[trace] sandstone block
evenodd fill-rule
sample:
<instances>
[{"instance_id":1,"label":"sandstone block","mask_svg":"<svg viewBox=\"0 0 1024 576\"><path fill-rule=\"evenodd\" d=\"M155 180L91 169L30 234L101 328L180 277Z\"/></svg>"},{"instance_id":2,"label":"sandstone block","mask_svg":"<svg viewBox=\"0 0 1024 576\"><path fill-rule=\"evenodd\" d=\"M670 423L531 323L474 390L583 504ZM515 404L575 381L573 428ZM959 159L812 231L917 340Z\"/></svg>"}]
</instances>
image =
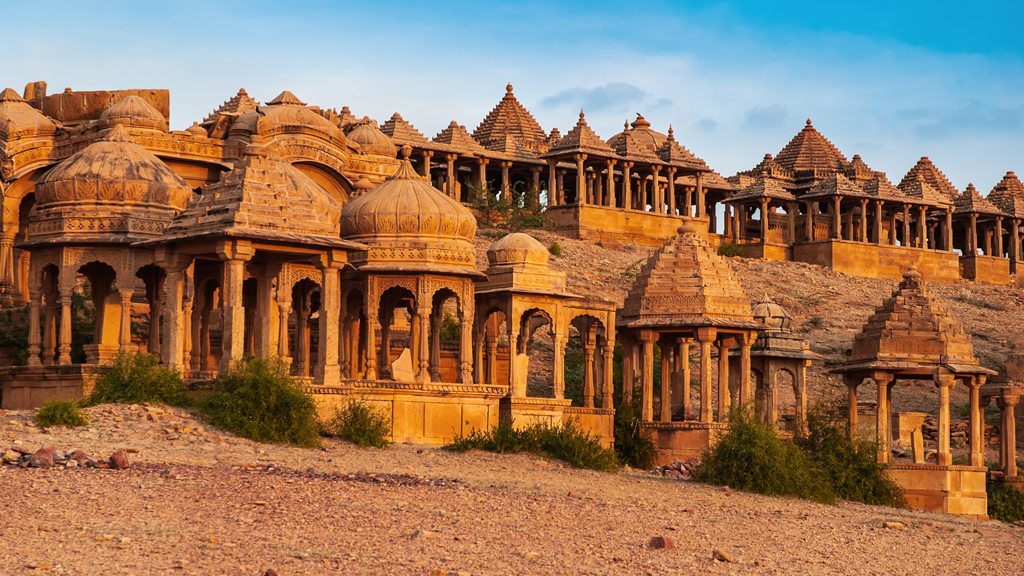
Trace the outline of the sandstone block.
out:
<instances>
[{"instance_id":1,"label":"sandstone block","mask_svg":"<svg viewBox=\"0 0 1024 576\"><path fill-rule=\"evenodd\" d=\"M660 536L656 536L651 539L649 543L649 548L654 549L674 549L674 542L671 538Z\"/></svg>"},{"instance_id":2,"label":"sandstone block","mask_svg":"<svg viewBox=\"0 0 1024 576\"><path fill-rule=\"evenodd\" d=\"M110 464L113 469L127 469L131 467L128 458L127 453L122 449L114 452L110 458Z\"/></svg>"}]
</instances>

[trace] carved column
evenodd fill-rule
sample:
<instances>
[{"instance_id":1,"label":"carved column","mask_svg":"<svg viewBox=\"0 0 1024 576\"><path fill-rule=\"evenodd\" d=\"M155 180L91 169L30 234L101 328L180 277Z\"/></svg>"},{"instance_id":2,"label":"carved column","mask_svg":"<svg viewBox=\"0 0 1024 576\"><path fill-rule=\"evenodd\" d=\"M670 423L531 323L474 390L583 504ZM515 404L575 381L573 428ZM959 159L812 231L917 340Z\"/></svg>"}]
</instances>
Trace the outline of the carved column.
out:
<instances>
[{"instance_id":1,"label":"carved column","mask_svg":"<svg viewBox=\"0 0 1024 576\"><path fill-rule=\"evenodd\" d=\"M46 302L43 333L42 365L47 366L54 364L57 353L57 328L56 321L59 295L54 289L46 294Z\"/></svg>"},{"instance_id":2,"label":"carved column","mask_svg":"<svg viewBox=\"0 0 1024 576\"><path fill-rule=\"evenodd\" d=\"M365 350L365 372L364 379L369 380L376 380L378 376L378 357L376 347L376 333L379 326L379 295L375 291L376 280L372 277L367 280L365 305L366 311L366 342L364 346Z\"/></svg>"},{"instance_id":3,"label":"carved column","mask_svg":"<svg viewBox=\"0 0 1024 576\"><path fill-rule=\"evenodd\" d=\"M426 178L429 183L430 180L430 175L431 159L433 152L429 150L424 150L422 153L423 161L421 175Z\"/></svg>"},{"instance_id":4,"label":"carved column","mask_svg":"<svg viewBox=\"0 0 1024 576\"><path fill-rule=\"evenodd\" d=\"M848 389L848 436L851 440L856 441L858 437L858 411L857 388L862 381L862 378L846 373L843 376L843 380Z\"/></svg>"},{"instance_id":5,"label":"carved column","mask_svg":"<svg viewBox=\"0 0 1024 576\"><path fill-rule=\"evenodd\" d=\"M150 282L146 283L147 293L147 297L150 307L149 319L148 350L148 354L160 355L162 350L161 341L161 330L160 323L162 303L162 291L164 279L162 279L159 271L154 270L150 275Z\"/></svg>"},{"instance_id":6,"label":"carved column","mask_svg":"<svg viewBox=\"0 0 1024 576\"><path fill-rule=\"evenodd\" d=\"M729 349L736 343L735 338L721 338L717 343L718 353L718 420L721 422L727 421L729 415L731 400L729 386Z\"/></svg>"},{"instance_id":7,"label":"carved column","mask_svg":"<svg viewBox=\"0 0 1024 576\"><path fill-rule=\"evenodd\" d=\"M996 397L997 405L1001 412L1001 422L1000 463L1005 478L1012 478L1017 476L1016 457L1015 413L1015 408L1019 402L1019 397L1007 395Z\"/></svg>"},{"instance_id":8,"label":"carved column","mask_svg":"<svg viewBox=\"0 0 1024 576\"><path fill-rule=\"evenodd\" d=\"M510 194L511 188L509 172L509 168L512 166L512 162L504 161L500 163L501 169L502 184L501 186L502 198L508 201L511 199L507 196Z\"/></svg>"},{"instance_id":9,"label":"carved column","mask_svg":"<svg viewBox=\"0 0 1024 576\"><path fill-rule=\"evenodd\" d=\"M460 345L459 356L460 366L459 381L464 384L468 384L473 383L473 351L472 328L474 324L474 311L468 302L460 302L461 311L459 316L460 326ZM467 298L471 302L472 295ZM473 289L469 288L470 293Z\"/></svg>"},{"instance_id":10,"label":"carved column","mask_svg":"<svg viewBox=\"0 0 1024 576\"><path fill-rule=\"evenodd\" d=\"M927 211L926 207L922 206L919 209L918 232L918 247L923 249L928 247L927 220Z\"/></svg>"},{"instance_id":11,"label":"carved column","mask_svg":"<svg viewBox=\"0 0 1024 576\"><path fill-rule=\"evenodd\" d=\"M508 338L509 342L509 369L508 369L511 394L514 397L526 397L525 379L521 385L517 380L517 372L515 359L517 355L518 341L518 334L516 330L511 327L512 322L508 322L509 326Z\"/></svg>"},{"instance_id":12,"label":"carved column","mask_svg":"<svg viewBox=\"0 0 1024 576\"><path fill-rule=\"evenodd\" d=\"M193 370L199 370L201 365L202 335L202 314L205 303L199 300L198 295L194 299L197 304L202 304L202 306L193 305L192 314L190 319L191 339L192 345L189 360L189 367Z\"/></svg>"},{"instance_id":13,"label":"carved column","mask_svg":"<svg viewBox=\"0 0 1024 576\"><path fill-rule=\"evenodd\" d=\"M833 238L838 239L842 239L841 203L842 196L835 196L833 199Z\"/></svg>"},{"instance_id":14,"label":"carved column","mask_svg":"<svg viewBox=\"0 0 1024 576\"><path fill-rule=\"evenodd\" d=\"M666 205L664 196L660 184L660 166L656 165L652 167L652 193L651 191L652 198L651 202L652 206L652 211L664 215L666 211Z\"/></svg>"},{"instance_id":15,"label":"carved column","mask_svg":"<svg viewBox=\"0 0 1024 576\"><path fill-rule=\"evenodd\" d=\"M487 371L486 382L492 385L497 385L497 336L485 338L487 357ZM510 348L509 355L509 362L512 362L514 357L513 351Z\"/></svg>"},{"instance_id":16,"label":"carved column","mask_svg":"<svg viewBox=\"0 0 1024 576\"><path fill-rule=\"evenodd\" d=\"M437 314L431 315L430 328L430 354L429 363L430 380L433 382L441 382L440 363L440 331L441 329L443 310L439 308Z\"/></svg>"},{"instance_id":17,"label":"carved column","mask_svg":"<svg viewBox=\"0 0 1024 576\"><path fill-rule=\"evenodd\" d=\"M539 202L539 192L541 188L541 169L537 167L531 167L530 169L532 177L532 189L528 197L528 206L535 207Z\"/></svg>"},{"instance_id":18,"label":"carved column","mask_svg":"<svg viewBox=\"0 0 1024 576\"><path fill-rule=\"evenodd\" d=\"M675 357L678 375L680 393L677 401L675 398L675 390L673 390L673 403L675 411L682 406L684 419L689 419L691 415L691 377L689 353L690 344L693 338L680 338L678 341L678 349L676 352Z\"/></svg>"},{"instance_id":19,"label":"carved column","mask_svg":"<svg viewBox=\"0 0 1024 576\"><path fill-rule=\"evenodd\" d=\"M814 217L817 211L817 203L808 201L804 203L806 205L805 232L805 236L809 242L815 240L814 235Z\"/></svg>"},{"instance_id":20,"label":"carved column","mask_svg":"<svg viewBox=\"0 0 1024 576\"><path fill-rule=\"evenodd\" d=\"M340 282L340 271L347 261L347 254L341 250L333 250L318 257L314 263L321 272L321 292L319 314L318 362L315 372L315 382L319 385L328 385L339 382L341 375L338 361L339 339Z\"/></svg>"},{"instance_id":21,"label":"carved column","mask_svg":"<svg viewBox=\"0 0 1024 576\"><path fill-rule=\"evenodd\" d=\"M67 365L71 364L71 348L72 328L71 287L62 288L60 297L61 305L60 339L58 365Z\"/></svg>"},{"instance_id":22,"label":"carved column","mask_svg":"<svg viewBox=\"0 0 1024 576\"><path fill-rule=\"evenodd\" d=\"M584 407L589 408L594 408L595 384L594 363L594 359L596 348L596 342L592 342L584 345ZM564 397L564 381L563 383L563 399Z\"/></svg>"},{"instance_id":23,"label":"carved column","mask_svg":"<svg viewBox=\"0 0 1024 576\"><path fill-rule=\"evenodd\" d=\"M967 382L969 388L970 400L970 466L984 467L984 422L980 400L980 388L985 382L985 376L976 376L970 378Z\"/></svg>"},{"instance_id":24,"label":"carved column","mask_svg":"<svg viewBox=\"0 0 1024 576\"><path fill-rule=\"evenodd\" d=\"M247 242L237 241L228 241L217 247L218 254L223 262L221 289L222 311L222 353L219 370L222 375L228 373L244 355L244 337L245 315L242 290L245 263L253 257L254 250Z\"/></svg>"},{"instance_id":25,"label":"carved column","mask_svg":"<svg viewBox=\"0 0 1024 576\"><path fill-rule=\"evenodd\" d=\"M288 283L284 282L284 277L279 275L278 282L278 286L277 297L279 320L278 326L277 353L280 359L287 364L291 365L291 359L289 353L289 318L292 306L292 286Z\"/></svg>"},{"instance_id":26,"label":"carved column","mask_svg":"<svg viewBox=\"0 0 1024 576\"><path fill-rule=\"evenodd\" d=\"M604 367L602 373L603 382L602 403L602 409L608 410L613 409L613 395L614 391L613 376L613 363L614 347L610 340L602 349L602 359Z\"/></svg>"},{"instance_id":27,"label":"carved column","mask_svg":"<svg viewBox=\"0 0 1024 576\"><path fill-rule=\"evenodd\" d=\"M431 310L429 306L418 306L413 317L417 320L416 325L412 327L412 331L418 330L418 335L416 343L418 349L417 354L418 366L414 364L414 367L418 370L416 376L416 381L425 384L431 382L431 360L430 331L431 331L430 314Z\"/></svg>"},{"instance_id":28,"label":"carved column","mask_svg":"<svg viewBox=\"0 0 1024 576\"><path fill-rule=\"evenodd\" d=\"M131 300L134 291L130 288L125 288L118 291L121 303L120 325L119 336L119 352L126 355L130 353L132 345L131 322L132 307Z\"/></svg>"},{"instance_id":29,"label":"carved column","mask_svg":"<svg viewBox=\"0 0 1024 576\"><path fill-rule=\"evenodd\" d=\"M877 387L876 422L876 441L878 446L876 460L880 463L887 463L890 459L891 436L889 431L891 419L891 409L889 405L888 387L893 380L893 375L883 372L873 373L871 377L875 382Z\"/></svg>"},{"instance_id":30,"label":"carved column","mask_svg":"<svg viewBox=\"0 0 1024 576\"><path fill-rule=\"evenodd\" d=\"M675 175L677 170L674 166L667 169L668 189L668 211L670 215L677 216L677 205L675 186Z\"/></svg>"},{"instance_id":31,"label":"carved column","mask_svg":"<svg viewBox=\"0 0 1024 576\"><path fill-rule=\"evenodd\" d=\"M40 320L39 320L42 295L42 291L31 291L29 301L28 365L31 366L40 366L41 362L39 357L41 340L40 335Z\"/></svg>"},{"instance_id":32,"label":"carved column","mask_svg":"<svg viewBox=\"0 0 1024 576\"><path fill-rule=\"evenodd\" d=\"M881 245L882 214L883 208L883 200L876 200L875 204L873 226L872 242L877 245Z\"/></svg>"},{"instance_id":33,"label":"carved column","mask_svg":"<svg viewBox=\"0 0 1024 576\"><path fill-rule=\"evenodd\" d=\"M14 306L14 293L15 289L14 282L14 249L13 251L14 237L17 232L16 224L12 230L5 230L2 237L0 237L0 305L6 308Z\"/></svg>"},{"instance_id":34,"label":"carved column","mask_svg":"<svg viewBox=\"0 0 1024 576\"><path fill-rule=\"evenodd\" d=\"M697 216L699 218L703 218L707 215L706 213L707 209L705 195L705 190L703 184L703 172L698 172L695 177L696 181Z\"/></svg>"},{"instance_id":35,"label":"carved column","mask_svg":"<svg viewBox=\"0 0 1024 576\"><path fill-rule=\"evenodd\" d=\"M609 207L616 207L615 193L614 169L616 162L615 160L607 160L607 179L606 192L604 200L604 206Z\"/></svg>"},{"instance_id":36,"label":"carved column","mask_svg":"<svg viewBox=\"0 0 1024 576\"><path fill-rule=\"evenodd\" d=\"M622 357L622 402L629 402L633 399L633 394L635 375L635 365L633 361L633 351L635 336L633 333L624 333L620 335L623 352Z\"/></svg>"},{"instance_id":37,"label":"carved column","mask_svg":"<svg viewBox=\"0 0 1024 576\"><path fill-rule=\"evenodd\" d=\"M745 404L752 399L752 394L750 382L751 366L751 348L756 339L757 333L746 333L739 336L738 341L741 347L739 383L739 396L741 404Z\"/></svg>"},{"instance_id":38,"label":"carved column","mask_svg":"<svg viewBox=\"0 0 1024 576\"><path fill-rule=\"evenodd\" d=\"M1004 218L997 216L995 220L996 221L995 232L995 256L1001 258L1004 256L1003 246L1004 247L1002 235L1003 229L1002 222Z\"/></svg>"},{"instance_id":39,"label":"carved column","mask_svg":"<svg viewBox=\"0 0 1024 576\"><path fill-rule=\"evenodd\" d=\"M796 241L796 214L798 211L798 204L795 202L789 202L786 206L787 211L788 229L788 244L793 245Z\"/></svg>"},{"instance_id":40,"label":"carved column","mask_svg":"<svg viewBox=\"0 0 1024 576\"><path fill-rule=\"evenodd\" d=\"M769 214L768 210L770 201L767 197L760 199L761 223L761 236L762 244L768 244L768 236L770 227L769 224Z\"/></svg>"},{"instance_id":41,"label":"carved column","mask_svg":"<svg viewBox=\"0 0 1024 576\"><path fill-rule=\"evenodd\" d=\"M163 327L164 331L163 347L161 351L162 361L169 369L181 372L185 367L183 363L184 351L184 340L182 336L182 298L184 275L184 268L167 266L165 270L166 274L165 282L164 323Z\"/></svg>"},{"instance_id":42,"label":"carved column","mask_svg":"<svg viewBox=\"0 0 1024 576\"><path fill-rule=\"evenodd\" d=\"M564 377L564 355L567 338L564 334L556 332L553 339L554 347L553 354L554 358L553 367L553 382L554 398L559 399L564 399L565 382Z\"/></svg>"},{"instance_id":43,"label":"carved column","mask_svg":"<svg viewBox=\"0 0 1024 576\"><path fill-rule=\"evenodd\" d=\"M863 197L860 201L860 210L861 208L859 227L859 236L858 241L862 243L868 243L867 226L867 214L868 200Z\"/></svg>"},{"instance_id":44,"label":"carved column","mask_svg":"<svg viewBox=\"0 0 1024 576\"><path fill-rule=\"evenodd\" d=\"M457 175L454 163L458 156L458 154L450 153L445 155L447 163L446 186L447 184L447 195L456 200L460 200L457 193L456 178Z\"/></svg>"},{"instance_id":45,"label":"carved column","mask_svg":"<svg viewBox=\"0 0 1024 576\"><path fill-rule=\"evenodd\" d=\"M662 422L671 422L672 418L672 387L671 383L672 377L672 344L660 345L661 357L661 397L660 416L659 420Z\"/></svg>"},{"instance_id":46,"label":"carved column","mask_svg":"<svg viewBox=\"0 0 1024 576\"><path fill-rule=\"evenodd\" d=\"M653 346L658 337L658 333L648 330L641 330L639 333L639 338L642 343L642 374L641 378L642 392L642 401L641 420L644 422L653 422Z\"/></svg>"},{"instance_id":47,"label":"carved column","mask_svg":"<svg viewBox=\"0 0 1024 576\"><path fill-rule=\"evenodd\" d=\"M943 249L947 251L953 251L953 234L952 211L948 206L945 211L945 225Z\"/></svg>"},{"instance_id":48,"label":"carved column","mask_svg":"<svg viewBox=\"0 0 1024 576\"><path fill-rule=\"evenodd\" d=\"M557 161L553 160L548 160L549 171L547 203L548 207L558 206L557 189L557 177L556 173Z\"/></svg>"},{"instance_id":49,"label":"carved column","mask_svg":"<svg viewBox=\"0 0 1024 576\"><path fill-rule=\"evenodd\" d=\"M622 180L622 208L629 210L634 209L634 206L631 187L631 179L630 170L634 163L627 161L623 161Z\"/></svg>"},{"instance_id":50,"label":"carved column","mask_svg":"<svg viewBox=\"0 0 1024 576\"><path fill-rule=\"evenodd\" d=\"M715 340L718 332L713 328L699 328L696 335L700 346L700 369L701 391L701 401L700 422L712 422L713 415L712 408L711 385L711 345Z\"/></svg>"},{"instance_id":51,"label":"carved column","mask_svg":"<svg viewBox=\"0 0 1024 576\"><path fill-rule=\"evenodd\" d=\"M557 201L558 205L563 205L566 203L564 187L564 170L556 170L556 191Z\"/></svg>"},{"instance_id":52,"label":"carved column","mask_svg":"<svg viewBox=\"0 0 1024 576\"><path fill-rule=\"evenodd\" d=\"M938 431L938 459L937 464L946 466L951 465L952 459L950 451L950 390L955 384L954 374L941 369L934 375L934 380L939 392Z\"/></svg>"},{"instance_id":53,"label":"carved column","mask_svg":"<svg viewBox=\"0 0 1024 576\"><path fill-rule=\"evenodd\" d=\"M578 153L573 156L576 162L577 179L576 177L576 202L581 205L586 204L586 175L584 163L588 155L584 154Z\"/></svg>"}]
</instances>

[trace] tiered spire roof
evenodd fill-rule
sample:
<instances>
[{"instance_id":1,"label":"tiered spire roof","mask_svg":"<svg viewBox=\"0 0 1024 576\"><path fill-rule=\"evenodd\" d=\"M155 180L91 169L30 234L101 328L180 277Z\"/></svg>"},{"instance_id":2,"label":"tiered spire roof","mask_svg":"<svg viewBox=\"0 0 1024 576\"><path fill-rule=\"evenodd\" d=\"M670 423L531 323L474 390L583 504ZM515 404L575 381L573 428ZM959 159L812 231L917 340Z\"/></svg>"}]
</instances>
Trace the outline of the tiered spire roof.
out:
<instances>
[{"instance_id":1,"label":"tiered spire roof","mask_svg":"<svg viewBox=\"0 0 1024 576\"><path fill-rule=\"evenodd\" d=\"M855 154L845 171L846 176L852 181L860 183L866 182L874 177L874 171L864 162L859 154Z\"/></svg>"},{"instance_id":2,"label":"tiered spire roof","mask_svg":"<svg viewBox=\"0 0 1024 576\"><path fill-rule=\"evenodd\" d=\"M792 179L794 175L793 171L781 165L770 153L766 153L764 157L760 163L750 170L745 172L741 172L740 174L757 178L763 173L767 173L771 178Z\"/></svg>"},{"instance_id":3,"label":"tiered spire roof","mask_svg":"<svg viewBox=\"0 0 1024 576\"><path fill-rule=\"evenodd\" d=\"M707 221L685 218L678 234L667 242L649 258L640 271L625 300L623 308L617 315L617 327L622 328L678 328L711 326L734 328L762 329L763 325L752 318L750 301L731 266L707 242Z\"/></svg>"},{"instance_id":4,"label":"tiered spire roof","mask_svg":"<svg viewBox=\"0 0 1024 576\"><path fill-rule=\"evenodd\" d=\"M906 176L899 187L908 198L921 200L924 204L943 206L948 206L952 205L954 199L947 196L932 185L927 182L923 173L919 172L913 175L909 181Z\"/></svg>"},{"instance_id":5,"label":"tiered spire roof","mask_svg":"<svg viewBox=\"0 0 1024 576\"><path fill-rule=\"evenodd\" d=\"M933 188L945 196L950 200L954 200L960 194L957 190L945 176L927 157L922 157L903 178L898 186L906 192L908 187L914 182L918 175Z\"/></svg>"},{"instance_id":6,"label":"tiered spire roof","mask_svg":"<svg viewBox=\"0 0 1024 576\"><path fill-rule=\"evenodd\" d=\"M474 131L472 135L481 145L486 145L505 136L512 136L525 146L532 148L544 142L546 135L541 127L526 108L521 105L514 95L511 83L506 86L506 94Z\"/></svg>"},{"instance_id":7,"label":"tiered spire roof","mask_svg":"<svg viewBox=\"0 0 1024 576\"><path fill-rule=\"evenodd\" d=\"M983 198L973 185L969 183L963 194L958 197L954 202L956 213L993 215L1000 216L1006 215L999 208L987 199Z\"/></svg>"},{"instance_id":8,"label":"tiered spire roof","mask_svg":"<svg viewBox=\"0 0 1024 576\"><path fill-rule=\"evenodd\" d=\"M306 106L307 104L298 99L294 94L289 91L285 90L272 100L267 102L267 106L280 105L285 105Z\"/></svg>"},{"instance_id":9,"label":"tiered spire roof","mask_svg":"<svg viewBox=\"0 0 1024 576\"><path fill-rule=\"evenodd\" d=\"M424 135L417 130L412 124L404 120L398 112L395 112L387 122L381 127L381 131L390 137L399 145L404 144L419 145L426 144L429 142Z\"/></svg>"},{"instance_id":10,"label":"tiered spire roof","mask_svg":"<svg viewBox=\"0 0 1024 576\"><path fill-rule=\"evenodd\" d=\"M507 134L491 141L486 145L486 149L490 151L502 153L517 161L530 162L543 164L532 150L521 144L518 139L510 134Z\"/></svg>"},{"instance_id":11,"label":"tiered spire roof","mask_svg":"<svg viewBox=\"0 0 1024 576\"><path fill-rule=\"evenodd\" d=\"M907 199L903 191L890 183L883 172L875 172L873 177L862 185L862 190L868 195L876 198L880 200L889 200L899 202L906 202Z\"/></svg>"},{"instance_id":12,"label":"tiered spire roof","mask_svg":"<svg viewBox=\"0 0 1024 576\"><path fill-rule=\"evenodd\" d=\"M697 168L708 168L706 162L692 154L691 152L675 140L672 126L670 124L667 137L656 152L660 160L669 164L687 166Z\"/></svg>"},{"instance_id":13,"label":"tiered spire roof","mask_svg":"<svg viewBox=\"0 0 1024 576\"><path fill-rule=\"evenodd\" d=\"M224 103L205 118L200 124L202 126L213 124L217 116L221 114L236 116L249 112L254 112L259 105L259 102L250 97L244 88L240 88L237 94Z\"/></svg>"},{"instance_id":14,"label":"tiered spire roof","mask_svg":"<svg viewBox=\"0 0 1024 576\"><path fill-rule=\"evenodd\" d=\"M827 139L815 130L809 118L805 126L776 156L776 161L785 168L794 172L808 170L842 171L848 163L842 153Z\"/></svg>"},{"instance_id":15,"label":"tiered spire roof","mask_svg":"<svg viewBox=\"0 0 1024 576\"><path fill-rule=\"evenodd\" d=\"M848 197L865 197L867 195L863 189L855 183L851 181L841 172L838 171L831 174L812 188L802 198L839 196Z\"/></svg>"},{"instance_id":16,"label":"tiered spire roof","mask_svg":"<svg viewBox=\"0 0 1024 576\"><path fill-rule=\"evenodd\" d=\"M763 173L757 180L729 199L730 202L764 198L782 201L795 201L796 197L782 186L778 181L770 177L767 173Z\"/></svg>"},{"instance_id":17,"label":"tiered spire roof","mask_svg":"<svg viewBox=\"0 0 1024 576\"><path fill-rule=\"evenodd\" d=\"M472 153L485 152L485 150L477 141L472 138L466 130L465 126L460 126L457 122L453 120L446 129L436 135L433 141L439 143L446 144L459 151Z\"/></svg>"},{"instance_id":18,"label":"tiered spire roof","mask_svg":"<svg viewBox=\"0 0 1024 576\"><path fill-rule=\"evenodd\" d=\"M603 141L588 125L583 111L581 109L579 119L574 128L552 145L548 152L545 156L558 155L577 152L592 153L599 155L610 155L614 153L610 146ZM552 137L555 135L553 130Z\"/></svg>"},{"instance_id":19,"label":"tiered spire roof","mask_svg":"<svg viewBox=\"0 0 1024 576\"><path fill-rule=\"evenodd\" d=\"M1024 218L1024 186L1013 171L1009 171L988 195L987 200L996 206L1005 213L1016 218Z\"/></svg>"}]
</instances>

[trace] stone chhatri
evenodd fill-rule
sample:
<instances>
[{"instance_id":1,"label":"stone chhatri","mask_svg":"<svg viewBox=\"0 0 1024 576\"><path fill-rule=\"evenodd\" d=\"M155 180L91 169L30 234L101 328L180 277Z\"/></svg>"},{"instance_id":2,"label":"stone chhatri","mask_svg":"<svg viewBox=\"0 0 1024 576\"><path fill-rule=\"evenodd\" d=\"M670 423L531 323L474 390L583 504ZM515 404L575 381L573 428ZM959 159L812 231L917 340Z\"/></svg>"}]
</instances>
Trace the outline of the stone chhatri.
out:
<instances>
[{"instance_id":1,"label":"stone chhatri","mask_svg":"<svg viewBox=\"0 0 1024 576\"><path fill-rule=\"evenodd\" d=\"M579 114L579 118L574 128L552 145L546 155L564 154L573 152L590 153L609 156L614 154L612 148L599 137L588 125L583 110ZM552 138L555 136L553 131Z\"/></svg>"},{"instance_id":2,"label":"stone chhatri","mask_svg":"<svg viewBox=\"0 0 1024 576\"><path fill-rule=\"evenodd\" d=\"M961 195L940 170L932 163L928 157L922 157L908 172L903 178L898 186L905 191L920 177L925 182L932 187L945 196L951 201Z\"/></svg>"},{"instance_id":3,"label":"stone chhatri","mask_svg":"<svg viewBox=\"0 0 1024 576\"><path fill-rule=\"evenodd\" d=\"M517 292L559 295L566 296L566 274L548 268L549 252L539 241L524 233L513 233L505 236L494 243L487 249L488 266L486 274L489 280L476 291L481 294L504 290L511 290Z\"/></svg>"},{"instance_id":4,"label":"stone chhatri","mask_svg":"<svg viewBox=\"0 0 1024 576\"><path fill-rule=\"evenodd\" d=\"M809 118L805 126L774 158L777 163L788 170L795 172L809 170L840 171L844 170L848 162L841 152L827 139L818 132L813 126Z\"/></svg>"},{"instance_id":5,"label":"stone chhatri","mask_svg":"<svg viewBox=\"0 0 1024 576\"><path fill-rule=\"evenodd\" d=\"M397 149L394 141L377 127L376 122L366 117L355 126L347 135L350 141L359 144L360 152L364 154L373 154L395 158L397 155Z\"/></svg>"},{"instance_id":6,"label":"stone chhatri","mask_svg":"<svg viewBox=\"0 0 1024 576\"><path fill-rule=\"evenodd\" d=\"M473 138L486 147L491 143L509 136L527 148L537 151L548 137L529 111L521 105L514 95L511 83L506 86L506 93L499 103L482 121L472 134Z\"/></svg>"},{"instance_id":7,"label":"stone chhatri","mask_svg":"<svg viewBox=\"0 0 1024 576\"><path fill-rule=\"evenodd\" d=\"M130 95L115 103L101 114L97 124L103 129L118 124L131 128L139 128L167 132L168 124L166 120L149 102L137 95Z\"/></svg>"},{"instance_id":8,"label":"stone chhatri","mask_svg":"<svg viewBox=\"0 0 1024 576\"><path fill-rule=\"evenodd\" d=\"M1005 213L1016 218L1024 218L1024 186L1013 171L1008 171L1004 176L995 186L989 194L987 199Z\"/></svg>"}]
</instances>

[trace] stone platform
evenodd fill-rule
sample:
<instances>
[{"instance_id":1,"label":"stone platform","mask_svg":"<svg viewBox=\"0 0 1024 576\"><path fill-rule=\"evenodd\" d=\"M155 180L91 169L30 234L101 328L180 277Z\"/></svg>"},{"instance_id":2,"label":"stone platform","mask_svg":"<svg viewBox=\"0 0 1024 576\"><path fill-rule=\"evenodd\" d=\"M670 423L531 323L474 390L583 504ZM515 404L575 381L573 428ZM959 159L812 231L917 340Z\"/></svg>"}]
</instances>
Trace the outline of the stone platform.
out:
<instances>
[{"instance_id":1,"label":"stone platform","mask_svg":"<svg viewBox=\"0 0 1024 576\"><path fill-rule=\"evenodd\" d=\"M71 364L71 365L0 367L0 389L2 389L2 402L0 408L14 410L35 409L52 400L81 400L92 391L97 377L105 372L109 368L96 365Z\"/></svg>"},{"instance_id":2,"label":"stone platform","mask_svg":"<svg viewBox=\"0 0 1024 576\"><path fill-rule=\"evenodd\" d=\"M728 427L727 423L710 422L684 421L680 422L648 422L640 424L643 428L650 431L657 450L655 465L665 465L677 459L684 461L692 457L698 457L713 444L718 442L719 437Z\"/></svg>"},{"instance_id":3,"label":"stone platform","mask_svg":"<svg viewBox=\"0 0 1024 576\"><path fill-rule=\"evenodd\" d=\"M915 264L918 270L927 281L955 282L960 279L959 268L959 258L958 253L897 246L892 246L832 239L824 241L807 242L793 246L793 260L820 265L853 276L900 279L911 264Z\"/></svg>"},{"instance_id":4,"label":"stone platform","mask_svg":"<svg viewBox=\"0 0 1024 576\"><path fill-rule=\"evenodd\" d=\"M905 497L910 508L919 508L927 511L954 514L975 519L988 519L986 481L987 469L983 467L934 465L928 464L893 464L888 471L889 475L903 490Z\"/></svg>"},{"instance_id":5,"label":"stone platform","mask_svg":"<svg viewBox=\"0 0 1024 576\"><path fill-rule=\"evenodd\" d=\"M622 243L632 243L651 246L661 246L667 240L677 235L677 230L683 221L683 217L641 211L590 205L569 204L550 207L545 214L561 232L578 239ZM721 238L716 234L709 234L708 242L717 250Z\"/></svg>"}]
</instances>

